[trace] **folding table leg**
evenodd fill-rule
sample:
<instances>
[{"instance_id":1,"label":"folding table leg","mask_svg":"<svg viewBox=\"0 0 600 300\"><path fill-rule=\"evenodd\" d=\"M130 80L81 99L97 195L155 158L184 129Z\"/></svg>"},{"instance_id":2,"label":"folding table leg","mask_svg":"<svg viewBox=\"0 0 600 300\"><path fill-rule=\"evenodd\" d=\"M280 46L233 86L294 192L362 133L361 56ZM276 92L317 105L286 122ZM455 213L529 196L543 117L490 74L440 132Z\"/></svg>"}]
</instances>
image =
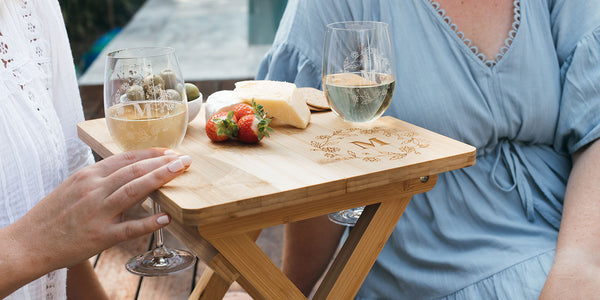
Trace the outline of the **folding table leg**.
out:
<instances>
[{"instance_id":1,"label":"folding table leg","mask_svg":"<svg viewBox=\"0 0 600 300\"><path fill-rule=\"evenodd\" d=\"M253 287L251 283L242 276L241 276L236 280L239 285L243 287L246 292L255 300L262 300L266 299Z\"/></svg>"},{"instance_id":2,"label":"folding table leg","mask_svg":"<svg viewBox=\"0 0 600 300\"><path fill-rule=\"evenodd\" d=\"M237 280L242 279L239 273L221 254L217 254L208 264L208 268L205 270L188 299L189 300L203 300L222 299L233 282ZM248 238L254 241L257 239L260 234L261 230L257 230L246 234ZM249 285L250 290L249 294L255 293L255 289L251 289ZM261 294L255 294L256 297Z\"/></svg>"},{"instance_id":3,"label":"folding table leg","mask_svg":"<svg viewBox=\"0 0 600 300\"><path fill-rule=\"evenodd\" d=\"M303 299L307 299L298 289L254 242L245 234L240 235L230 236L212 239L208 238L209 242L231 263L248 282L252 286L266 299L284 299L288 300Z\"/></svg>"},{"instance_id":4,"label":"folding table leg","mask_svg":"<svg viewBox=\"0 0 600 300\"><path fill-rule=\"evenodd\" d=\"M222 255L218 254L214 259L209 262L208 266L202 275L188 299L189 300L205 300L222 299L233 282L239 277L239 273L232 267Z\"/></svg>"},{"instance_id":5,"label":"folding table leg","mask_svg":"<svg viewBox=\"0 0 600 300\"><path fill-rule=\"evenodd\" d=\"M367 206L340 251L315 294L314 299L351 299L355 296L384 245L391 234L403 212L410 201L411 195L405 197Z\"/></svg>"}]
</instances>

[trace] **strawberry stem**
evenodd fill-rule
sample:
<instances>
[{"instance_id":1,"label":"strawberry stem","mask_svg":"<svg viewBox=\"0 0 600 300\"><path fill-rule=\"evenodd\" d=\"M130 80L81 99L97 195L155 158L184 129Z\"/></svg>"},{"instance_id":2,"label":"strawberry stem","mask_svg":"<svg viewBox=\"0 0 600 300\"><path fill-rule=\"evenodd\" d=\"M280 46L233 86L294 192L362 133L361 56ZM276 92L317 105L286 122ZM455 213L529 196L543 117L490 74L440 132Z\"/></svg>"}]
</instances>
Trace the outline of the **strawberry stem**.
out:
<instances>
[{"instance_id":1,"label":"strawberry stem","mask_svg":"<svg viewBox=\"0 0 600 300\"><path fill-rule=\"evenodd\" d=\"M237 136L238 130L239 129L236 123L233 119L234 113L233 111L229 111L226 117L224 118L214 118L213 121L217 130L217 134L220 135L226 134L228 137L233 138Z\"/></svg>"}]
</instances>

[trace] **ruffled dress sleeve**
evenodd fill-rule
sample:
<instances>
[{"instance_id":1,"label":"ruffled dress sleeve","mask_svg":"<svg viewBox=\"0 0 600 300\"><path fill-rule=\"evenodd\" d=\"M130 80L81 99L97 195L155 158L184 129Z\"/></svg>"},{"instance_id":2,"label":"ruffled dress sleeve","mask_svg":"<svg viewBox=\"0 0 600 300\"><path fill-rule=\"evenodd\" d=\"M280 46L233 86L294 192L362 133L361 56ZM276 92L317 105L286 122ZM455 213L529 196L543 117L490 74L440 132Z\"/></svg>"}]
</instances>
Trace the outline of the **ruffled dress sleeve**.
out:
<instances>
[{"instance_id":1,"label":"ruffled dress sleeve","mask_svg":"<svg viewBox=\"0 0 600 300\"><path fill-rule=\"evenodd\" d=\"M561 79L563 87L563 92L561 98L560 110L556 133L555 148L572 154L600 137L600 25L579 40L565 58L561 68Z\"/></svg>"},{"instance_id":2,"label":"ruffled dress sleeve","mask_svg":"<svg viewBox=\"0 0 600 300\"><path fill-rule=\"evenodd\" d=\"M329 19L326 12L331 11L334 4L329 2L317 3L313 1L297 1L291 0L288 4L279 26L273 45L262 60L255 78L260 79L294 82L299 87L308 87L321 88L321 60L325 29Z\"/></svg>"},{"instance_id":3,"label":"ruffled dress sleeve","mask_svg":"<svg viewBox=\"0 0 600 300\"><path fill-rule=\"evenodd\" d=\"M297 49L287 44L280 44L270 50L262 61L257 74L256 79L261 79L294 82L298 87L308 87L321 88L321 70L310 60Z\"/></svg>"}]
</instances>

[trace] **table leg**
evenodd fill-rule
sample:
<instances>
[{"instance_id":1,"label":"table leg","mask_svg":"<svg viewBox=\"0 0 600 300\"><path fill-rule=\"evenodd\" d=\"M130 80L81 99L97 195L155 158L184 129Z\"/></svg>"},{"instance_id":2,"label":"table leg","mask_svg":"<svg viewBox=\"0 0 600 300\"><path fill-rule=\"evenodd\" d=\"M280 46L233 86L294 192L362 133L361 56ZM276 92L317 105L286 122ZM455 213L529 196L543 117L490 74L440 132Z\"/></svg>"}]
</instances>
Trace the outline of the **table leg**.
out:
<instances>
[{"instance_id":1,"label":"table leg","mask_svg":"<svg viewBox=\"0 0 600 300\"><path fill-rule=\"evenodd\" d=\"M265 298L261 295L247 279L242 276L241 276L236 280L239 285L243 287L246 292L255 300L265 300Z\"/></svg>"},{"instance_id":2,"label":"table leg","mask_svg":"<svg viewBox=\"0 0 600 300\"><path fill-rule=\"evenodd\" d=\"M234 270L232 266L231 267L233 270L232 275L235 271L235 277L230 277L226 279L210 268L207 268L202 275L199 281L196 285L188 300L222 299L230 287L233 281L237 281L252 298L256 300L265 299L246 279ZM220 260L217 264L224 264L231 265L220 255L215 259Z\"/></svg>"},{"instance_id":3,"label":"table leg","mask_svg":"<svg viewBox=\"0 0 600 300\"><path fill-rule=\"evenodd\" d=\"M213 239L208 240L239 272L248 282L252 286L266 299L284 299L288 300L301 299L307 299L299 290L281 271L258 246L256 243L245 234L237 235Z\"/></svg>"},{"instance_id":4,"label":"table leg","mask_svg":"<svg viewBox=\"0 0 600 300\"><path fill-rule=\"evenodd\" d=\"M223 276L219 274L211 268L207 268L202 275L188 299L189 300L199 300L218 299L222 299L232 283L236 280L239 275L236 271L228 272L230 276ZM222 264L224 259L220 254L210 263Z\"/></svg>"},{"instance_id":5,"label":"table leg","mask_svg":"<svg viewBox=\"0 0 600 300\"><path fill-rule=\"evenodd\" d=\"M399 199L390 200L380 203L367 206L340 251L315 294L314 299L351 299L355 296L380 252L390 236L403 212L410 201L411 196L405 196Z\"/></svg>"},{"instance_id":6,"label":"table leg","mask_svg":"<svg viewBox=\"0 0 600 300\"><path fill-rule=\"evenodd\" d=\"M203 300L222 299L233 282L239 280L241 285L246 289L250 295L253 295L254 299L261 299L256 296L260 296L251 286L244 283L248 283L231 264L220 254L218 254L207 263L208 268L205 270L188 299L189 300ZM247 233L246 236L253 241L256 241L260 234L261 230L257 230L252 232Z\"/></svg>"}]
</instances>

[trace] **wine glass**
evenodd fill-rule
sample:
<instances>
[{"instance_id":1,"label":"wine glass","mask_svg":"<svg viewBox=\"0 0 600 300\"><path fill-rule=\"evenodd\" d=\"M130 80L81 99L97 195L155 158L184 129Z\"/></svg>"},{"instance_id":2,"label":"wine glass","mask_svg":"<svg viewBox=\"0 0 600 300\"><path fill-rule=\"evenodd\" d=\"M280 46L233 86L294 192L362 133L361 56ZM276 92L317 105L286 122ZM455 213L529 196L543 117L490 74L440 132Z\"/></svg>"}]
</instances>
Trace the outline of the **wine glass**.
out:
<instances>
[{"instance_id":1,"label":"wine glass","mask_svg":"<svg viewBox=\"0 0 600 300\"><path fill-rule=\"evenodd\" d=\"M104 93L104 105L107 124L110 134L123 151L153 147L175 148L181 144L186 132L188 119L187 114L187 98L183 79L173 47L141 47L114 51L107 55L105 72ZM172 274L193 266L197 258L188 251L168 248L163 244L163 233L160 229L154 233L153 249L130 259L126 264L126 269L132 273L143 276L156 276ZM152 200L152 214L160 213L160 205Z\"/></svg>"},{"instance_id":2,"label":"wine glass","mask_svg":"<svg viewBox=\"0 0 600 300\"><path fill-rule=\"evenodd\" d=\"M389 25L381 22L365 21L348 21L334 23L327 25L323 52L322 77L323 89L329 104L335 114L345 121L350 122L367 122L378 119L390 105L395 85L395 70L394 55L389 30ZM364 207L360 207L329 214L330 220L341 225L354 226Z\"/></svg>"}]
</instances>

